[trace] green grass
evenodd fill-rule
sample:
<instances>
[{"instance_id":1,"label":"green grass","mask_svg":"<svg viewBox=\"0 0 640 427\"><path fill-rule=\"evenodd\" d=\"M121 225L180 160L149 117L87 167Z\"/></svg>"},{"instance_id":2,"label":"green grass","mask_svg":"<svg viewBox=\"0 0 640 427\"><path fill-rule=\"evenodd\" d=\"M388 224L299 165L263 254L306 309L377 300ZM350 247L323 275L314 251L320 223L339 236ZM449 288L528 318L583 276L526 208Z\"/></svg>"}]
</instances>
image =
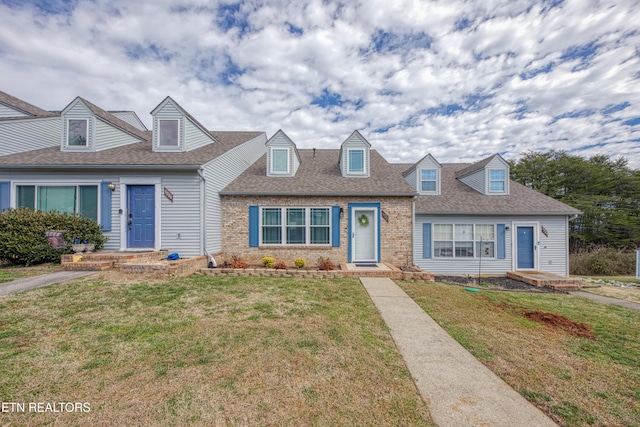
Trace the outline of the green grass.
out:
<instances>
[{"instance_id":1,"label":"green grass","mask_svg":"<svg viewBox=\"0 0 640 427\"><path fill-rule=\"evenodd\" d=\"M562 426L640 426L640 312L564 294L532 294L517 292L497 292L484 290L478 294L470 294L459 287L440 284L421 285L402 281L401 286L430 315L467 349L508 383ZM595 339L580 338L559 327L535 322L524 317L524 312L537 311L560 315L571 321L588 325L595 335Z\"/></svg>"},{"instance_id":2,"label":"green grass","mask_svg":"<svg viewBox=\"0 0 640 427\"><path fill-rule=\"evenodd\" d=\"M432 425L428 411L378 312L357 280L308 280L195 276L178 280L132 283L99 277L47 287L0 299L0 395L3 401L34 402L90 402L90 413L54 414L2 413L1 424L17 425L236 425Z\"/></svg>"}]
</instances>

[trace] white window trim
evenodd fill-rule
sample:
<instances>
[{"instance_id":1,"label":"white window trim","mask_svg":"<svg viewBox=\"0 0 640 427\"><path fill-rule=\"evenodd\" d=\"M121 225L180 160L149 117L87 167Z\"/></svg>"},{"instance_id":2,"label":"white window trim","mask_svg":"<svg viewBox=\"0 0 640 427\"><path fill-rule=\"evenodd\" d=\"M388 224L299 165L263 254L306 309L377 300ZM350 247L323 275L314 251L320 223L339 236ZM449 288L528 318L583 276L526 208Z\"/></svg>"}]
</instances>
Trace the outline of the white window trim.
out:
<instances>
[{"instance_id":1,"label":"white window trim","mask_svg":"<svg viewBox=\"0 0 640 427\"><path fill-rule=\"evenodd\" d=\"M368 174L367 159L367 154L365 148L352 148L347 150L347 154L346 165L347 175L361 176L365 176ZM355 152L353 151L358 151L362 152L363 158L363 171L352 171L350 167L350 160L351 152Z\"/></svg>"},{"instance_id":2,"label":"white window trim","mask_svg":"<svg viewBox=\"0 0 640 427\"><path fill-rule=\"evenodd\" d=\"M63 137L63 146L66 148L64 149L85 151L90 149L92 139L90 133L89 121L92 119L89 117L66 117L66 131ZM85 145L70 145L69 140L70 124L68 123L72 120L81 120L85 121L87 139Z\"/></svg>"},{"instance_id":3,"label":"white window trim","mask_svg":"<svg viewBox=\"0 0 640 427\"><path fill-rule=\"evenodd\" d=\"M270 173L274 175L287 175L291 173L290 168L290 163L291 149L288 147L271 147L270 150ZM274 151L286 151L287 154L286 171L278 171L274 170Z\"/></svg>"},{"instance_id":4,"label":"white window trim","mask_svg":"<svg viewBox=\"0 0 640 427\"><path fill-rule=\"evenodd\" d=\"M260 206L259 211L259 246L270 247L308 247L315 248L332 246L332 230L333 224L332 211L330 206ZM305 209L305 244L290 244L286 243L286 231L287 227L286 220L286 209ZM329 222L328 226L324 226L329 228L329 242L327 243L314 244L310 243L311 237L311 227L310 215L311 209L327 209ZM263 243L263 225L262 221L263 215L263 209L280 209L281 221L280 227L281 229L281 243Z\"/></svg>"},{"instance_id":5,"label":"white window trim","mask_svg":"<svg viewBox=\"0 0 640 427\"><path fill-rule=\"evenodd\" d=\"M66 180L58 180L49 182L26 180L19 181L13 181L11 186L10 195L10 208L17 209L17 186L36 186L36 199L37 197L37 187L42 186L60 187L65 186L74 186L78 188L81 186L97 186L98 195L97 212L97 223L102 225L101 210L101 202L100 186L102 181L88 181ZM75 210L79 208L78 203L80 202L77 198Z\"/></svg>"},{"instance_id":6,"label":"white window trim","mask_svg":"<svg viewBox=\"0 0 640 427\"><path fill-rule=\"evenodd\" d=\"M494 243L493 256L483 255L482 259L497 259L497 224L491 223L452 223L440 222L432 224L432 235L431 239L432 255L432 259L439 260L475 260L480 259L477 252L477 244L481 242L477 237L478 234L475 228L479 225L492 225L494 228L494 240L482 240L483 243ZM455 240L455 228L459 225L473 225L473 257L456 257L455 252L456 242L467 242L471 240ZM440 240L435 238L435 225L453 225L452 234L452 240ZM435 256L435 241L442 242L452 242L452 257Z\"/></svg>"},{"instance_id":7,"label":"white window trim","mask_svg":"<svg viewBox=\"0 0 640 427\"><path fill-rule=\"evenodd\" d=\"M508 182L508 172L504 169L489 169L487 173L487 189L489 193L494 194L506 194L508 187L507 188ZM495 171L502 171L504 174L504 180L491 180L491 172ZM491 182L503 182L503 190L491 190Z\"/></svg>"},{"instance_id":8,"label":"white window trim","mask_svg":"<svg viewBox=\"0 0 640 427\"><path fill-rule=\"evenodd\" d=\"M161 185L161 177L119 177L120 206L122 213L120 216L120 251L144 250L147 248L133 249L127 247L127 219L128 215L127 208L127 185L154 185L155 217L155 247L150 249L160 250L162 246L161 237L161 204L162 200Z\"/></svg>"},{"instance_id":9,"label":"white window trim","mask_svg":"<svg viewBox=\"0 0 640 427\"><path fill-rule=\"evenodd\" d=\"M417 175L418 183L418 192L421 194L437 195L441 192L439 191L440 187L439 170L436 168L422 168L418 170L418 177ZM425 171L431 171L431 170L435 172L435 178L433 181L435 182L435 190L431 191L432 190L422 190L422 182L431 182L432 180L426 180L426 181L422 179L422 172Z\"/></svg>"},{"instance_id":10,"label":"white window trim","mask_svg":"<svg viewBox=\"0 0 640 427\"><path fill-rule=\"evenodd\" d=\"M161 150L173 151L177 150L181 150L182 146L181 139L181 131L182 119L177 117L175 118L157 118L157 136L156 147ZM161 145L161 127L160 123L163 121L173 121L177 122L177 145Z\"/></svg>"}]
</instances>

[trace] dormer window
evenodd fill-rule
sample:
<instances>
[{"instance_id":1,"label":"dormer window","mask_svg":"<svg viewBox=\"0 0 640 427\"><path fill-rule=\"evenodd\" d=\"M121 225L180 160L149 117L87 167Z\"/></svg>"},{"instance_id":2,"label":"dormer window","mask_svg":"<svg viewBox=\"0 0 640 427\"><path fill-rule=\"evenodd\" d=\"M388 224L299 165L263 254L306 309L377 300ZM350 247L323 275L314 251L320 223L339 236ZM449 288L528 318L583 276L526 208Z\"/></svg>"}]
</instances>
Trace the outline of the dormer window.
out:
<instances>
[{"instance_id":1,"label":"dormer window","mask_svg":"<svg viewBox=\"0 0 640 427\"><path fill-rule=\"evenodd\" d=\"M179 147L179 119L160 119L158 125L159 132L158 139L158 143L160 147Z\"/></svg>"},{"instance_id":2,"label":"dormer window","mask_svg":"<svg viewBox=\"0 0 640 427\"><path fill-rule=\"evenodd\" d=\"M348 151L348 174L365 174L365 169L364 150L360 149L352 149Z\"/></svg>"},{"instance_id":3,"label":"dormer window","mask_svg":"<svg viewBox=\"0 0 640 427\"><path fill-rule=\"evenodd\" d=\"M88 141L88 119L68 119L68 126L67 145L72 146L87 147Z\"/></svg>"},{"instance_id":4,"label":"dormer window","mask_svg":"<svg viewBox=\"0 0 640 427\"><path fill-rule=\"evenodd\" d=\"M290 174L289 165L289 148L271 148L271 173L278 174Z\"/></svg>"},{"instance_id":5,"label":"dormer window","mask_svg":"<svg viewBox=\"0 0 640 427\"><path fill-rule=\"evenodd\" d=\"M420 188L422 192L437 192L437 173L435 169L422 169L420 177Z\"/></svg>"},{"instance_id":6,"label":"dormer window","mask_svg":"<svg viewBox=\"0 0 640 427\"><path fill-rule=\"evenodd\" d=\"M489 192L505 193L505 170L489 170Z\"/></svg>"}]
</instances>

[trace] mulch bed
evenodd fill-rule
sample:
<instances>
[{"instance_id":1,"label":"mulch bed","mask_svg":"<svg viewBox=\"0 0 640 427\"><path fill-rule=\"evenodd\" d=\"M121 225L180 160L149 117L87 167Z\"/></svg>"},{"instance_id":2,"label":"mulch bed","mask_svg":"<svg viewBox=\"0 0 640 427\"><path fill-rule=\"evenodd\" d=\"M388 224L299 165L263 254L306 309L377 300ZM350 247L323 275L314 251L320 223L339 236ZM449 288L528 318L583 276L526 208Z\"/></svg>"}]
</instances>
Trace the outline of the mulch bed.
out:
<instances>
[{"instance_id":1,"label":"mulch bed","mask_svg":"<svg viewBox=\"0 0 640 427\"><path fill-rule=\"evenodd\" d=\"M479 289L492 290L500 290L519 291L545 293L565 293L565 292L549 288L539 287L506 277L481 277L479 283L477 277L455 276L435 276L435 281L470 287L475 287Z\"/></svg>"}]
</instances>

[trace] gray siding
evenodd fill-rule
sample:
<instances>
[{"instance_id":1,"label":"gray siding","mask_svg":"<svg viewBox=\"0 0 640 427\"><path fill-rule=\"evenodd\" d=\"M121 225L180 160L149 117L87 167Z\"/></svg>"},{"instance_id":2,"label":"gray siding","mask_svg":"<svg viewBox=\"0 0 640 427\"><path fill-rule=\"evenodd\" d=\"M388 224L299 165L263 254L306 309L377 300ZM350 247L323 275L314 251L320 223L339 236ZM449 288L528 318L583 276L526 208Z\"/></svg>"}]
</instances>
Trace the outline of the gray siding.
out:
<instances>
[{"instance_id":1,"label":"gray siding","mask_svg":"<svg viewBox=\"0 0 640 427\"><path fill-rule=\"evenodd\" d=\"M200 178L196 172L191 173L164 175L162 179L162 187L168 189L173 195L173 203L161 193L161 246L171 252L177 252L182 257L192 257L202 255L202 247L201 240L203 231L201 225L202 207L200 193Z\"/></svg>"},{"instance_id":2,"label":"gray siding","mask_svg":"<svg viewBox=\"0 0 640 427\"><path fill-rule=\"evenodd\" d=\"M99 119L95 120L95 144L94 142L95 151L105 150L138 142L140 142L139 139Z\"/></svg>"},{"instance_id":3,"label":"gray siding","mask_svg":"<svg viewBox=\"0 0 640 427\"><path fill-rule=\"evenodd\" d=\"M418 187L416 186L418 185L417 180L417 172L415 168L414 170L405 177L405 179L413 188L417 190Z\"/></svg>"},{"instance_id":4,"label":"gray siding","mask_svg":"<svg viewBox=\"0 0 640 427\"><path fill-rule=\"evenodd\" d=\"M62 142L63 151L92 151L95 146L95 119L92 112L80 101L77 101L62 117L63 121ZM66 145L68 132L67 128L68 126L67 119L88 119L88 129L87 134L88 142L87 147L70 147Z\"/></svg>"},{"instance_id":5,"label":"gray siding","mask_svg":"<svg viewBox=\"0 0 640 427\"><path fill-rule=\"evenodd\" d=\"M298 156L296 152L296 146L280 132L275 135L268 141L266 153L267 153L266 159L267 163L267 176L294 176L300 164ZM289 148L289 166L290 174L271 174L271 152L270 148Z\"/></svg>"},{"instance_id":6,"label":"gray siding","mask_svg":"<svg viewBox=\"0 0 640 427\"><path fill-rule=\"evenodd\" d=\"M117 117L140 130L144 131L148 130L139 118L134 112L126 111L121 111L117 112L111 112L111 114Z\"/></svg>"},{"instance_id":7,"label":"gray siding","mask_svg":"<svg viewBox=\"0 0 640 427\"><path fill-rule=\"evenodd\" d=\"M36 118L21 120L4 121L0 122L0 155L5 155L55 146L59 146L62 138L61 117L51 117L49 118Z\"/></svg>"},{"instance_id":8,"label":"gray siding","mask_svg":"<svg viewBox=\"0 0 640 427\"><path fill-rule=\"evenodd\" d=\"M478 275L480 258L450 259L435 258L427 259L423 258L423 223L464 224L504 224L511 229L506 232L505 259L489 258L482 258L482 274L504 275L507 271L513 271L513 248L512 243L514 230L513 222L539 222L539 228L544 227L548 233L548 237L538 230L539 244L538 252L539 260L538 270L564 275L568 275L568 232L566 220L566 216L503 216L497 217L475 216L438 216L416 215L414 226L414 263L421 268L435 274L454 275Z\"/></svg>"},{"instance_id":9,"label":"gray siding","mask_svg":"<svg viewBox=\"0 0 640 427\"><path fill-rule=\"evenodd\" d=\"M0 118L13 117L21 117L28 116L30 115L19 110L13 108L5 104L1 103L0 104Z\"/></svg>"},{"instance_id":10,"label":"gray siding","mask_svg":"<svg viewBox=\"0 0 640 427\"><path fill-rule=\"evenodd\" d=\"M206 181L206 243L207 249L211 254L222 251L222 229L224 222L222 216L219 192L242 173L248 167L264 155L265 151L266 136L263 134L233 149L204 165L203 170Z\"/></svg>"},{"instance_id":11,"label":"gray siding","mask_svg":"<svg viewBox=\"0 0 640 427\"><path fill-rule=\"evenodd\" d=\"M210 134L205 133L202 129L193 123L189 118L184 118L186 131L184 140L185 146L185 151L193 150L214 142Z\"/></svg>"},{"instance_id":12,"label":"gray siding","mask_svg":"<svg viewBox=\"0 0 640 427\"><path fill-rule=\"evenodd\" d=\"M464 183L480 193L486 194L486 173L484 168L470 175L460 178L460 181Z\"/></svg>"},{"instance_id":13,"label":"gray siding","mask_svg":"<svg viewBox=\"0 0 640 427\"><path fill-rule=\"evenodd\" d=\"M341 171L343 176L364 176L368 177L370 172L370 148L367 143L360 138L355 132L342 144L341 148L341 152L342 158L340 159L340 163ZM365 175L348 175L348 149L364 149L364 157Z\"/></svg>"}]
</instances>

